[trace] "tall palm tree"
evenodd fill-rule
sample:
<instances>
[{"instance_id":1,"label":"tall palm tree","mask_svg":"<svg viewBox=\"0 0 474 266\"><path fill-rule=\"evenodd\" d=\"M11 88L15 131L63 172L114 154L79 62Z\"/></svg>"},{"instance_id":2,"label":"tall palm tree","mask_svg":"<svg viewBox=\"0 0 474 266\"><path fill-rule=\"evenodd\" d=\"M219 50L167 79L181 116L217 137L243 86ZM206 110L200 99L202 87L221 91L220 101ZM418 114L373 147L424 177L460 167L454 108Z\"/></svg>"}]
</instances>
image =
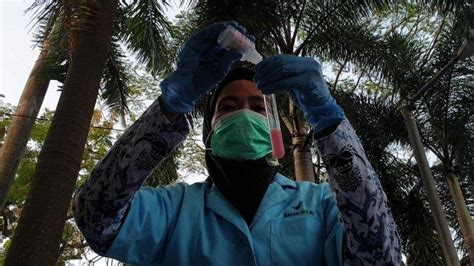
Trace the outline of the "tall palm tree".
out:
<instances>
[{"instance_id":1,"label":"tall palm tree","mask_svg":"<svg viewBox=\"0 0 474 266\"><path fill-rule=\"evenodd\" d=\"M77 7L87 10L87 14L80 14L79 18L94 23L94 27L88 29L86 25L70 30L75 42L73 48L72 57L64 86L54 118L38 160L31 189L29 193L5 260L5 265L54 265L58 257L61 235L65 222L66 214L75 185L80 165L82 154L94 108L112 34L112 29L118 2L113 0L107 0L99 2L86 2Z\"/></svg>"},{"instance_id":2,"label":"tall palm tree","mask_svg":"<svg viewBox=\"0 0 474 266\"><path fill-rule=\"evenodd\" d=\"M13 118L9 126L6 138L0 152L0 206L3 206L9 190L11 186L17 169L31 131L35 122L35 119L38 114L49 85L49 79L44 78L43 71L53 57L58 57L60 52L57 46L59 42L62 22L65 14L59 15L61 10L57 9L50 16L43 19L47 20L45 36L40 54L32 69L24 88Z\"/></svg>"},{"instance_id":3,"label":"tall palm tree","mask_svg":"<svg viewBox=\"0 0 474 266\"><path fill-rule=\"evenodd\" d=\"M415 93L418 88L437 73L441 65L444 66L446 63L459 48L461 42L468 29L466 26L465 13L461 11L453 16L445 17L446 23L441 23L440 28L437 32L430 45L427 49L423 49L423 45L417 44L418 41L412 41L403 45L399 44L390 48L391 52L381 60L386 60L386 65L393 67L385 69L389 71L384 78L396 92L397 91L402 99L410 99ZM448 155L456 149L450 149L449 145L458 147L466 144L466 141L461 145L453 145L457 142L448 143L446 137L441 134L429 134L437 131L422 132L427 147L432 147L436 143L445 143L445 145L440 145L437 147L443 147ZM439 102L429 100L424 103L431 108L426 108L419 113L419 117L424 117L423 124L424 127L431 125L426 119L428 117L438 117L427 111L440 105ZM465 126L466 122L462 120L463 115L455 117L460 124L456 127L458 134L466 135L472 134L472 130ZM439 38L444 30L443 26L452 23L457 24L457 28L449 28L448 32L452 32L461 31L463 34L456 36L451 35L447 38ZM457 76L450 75L453 79L446 80L447 76L437 85L445 88L449 88L451 82L459 81L461 77L469 79L464 73ZM451 254L447 252L449 247L444 242L445 256L448 261L455 264L458 260L453 246ZM446 127L452 127L443 114L442 119L437 122L435 127L443 127L446 134ZM445 239L452 241L446 224L446 230ZM431 212L444 218L441 207L439 213L435 213L436 209ZM403 61L391 59L391 54L403 59ZM436 55L440 52L445 55L441 61ZM431 139L431 143L426 142L427 135ZM445 107L441 113L446 112L448 107L444 105ZM456 137L456 141L462 141L462 138ZM437 142L432 140L437 138ZM469 106L469 102L465 107ZM433 151L439 154L440 152Z\"/></svg>"},{"instance_id":4,"label":"tall palm tree","mask_svg":"<svg viewBox=\"0 0 474 266\"><path fill-rule=\"evenodd\" d=\"M420 123L420 129L423 133L423 143L436 157L439 162L434 168L435 177L444 176L452 195L455 209L449 200L444 204L452 208L447 208L447 212L456 210L458 220L453 219L451 225L460 230L464 239L464 244L468 252L471 261L474 261L474 222L471 217L474 213L470 213L466 205L466 200L473 197L465 185L470 182L468 174L474 168L473 157L472 119L474 114L472 108L473 90L472 77L474 73L474 62L472 58L464 58L459 61L432 86L432 92L425 96L418 105L417 119ZM440 35L439 45L432 55L429 65L430 68L440 71L456 54L462 45L463 38L467 33L460 20L448 24ZM444 183L442 179L438 181Z\"/></svg>"}]
</instances>

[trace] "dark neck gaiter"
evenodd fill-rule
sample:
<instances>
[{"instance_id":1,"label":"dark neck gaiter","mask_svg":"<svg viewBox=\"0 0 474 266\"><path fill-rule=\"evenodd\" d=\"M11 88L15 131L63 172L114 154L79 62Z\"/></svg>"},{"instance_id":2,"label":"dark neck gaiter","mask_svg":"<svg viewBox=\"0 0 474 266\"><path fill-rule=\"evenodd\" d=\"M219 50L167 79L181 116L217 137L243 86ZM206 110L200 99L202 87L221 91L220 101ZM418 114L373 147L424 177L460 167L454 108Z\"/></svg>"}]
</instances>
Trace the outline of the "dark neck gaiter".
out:
<instances>
[{"instance_id":1,"label":"dark neck gaiter","mask_svg":"<svg viewBox=\"0 0 474 266\"><path fill-rule=\"evenodd\" d=\"M268 165L265 158L253 161L235 161L211 155L210 152L206 152L206 162L210 178L214 184L226 198L239 212L245 220L248 225L250 225L259 206L269 185L272 181L277 171L277 167Z\"/></svg>"}]
</instances>

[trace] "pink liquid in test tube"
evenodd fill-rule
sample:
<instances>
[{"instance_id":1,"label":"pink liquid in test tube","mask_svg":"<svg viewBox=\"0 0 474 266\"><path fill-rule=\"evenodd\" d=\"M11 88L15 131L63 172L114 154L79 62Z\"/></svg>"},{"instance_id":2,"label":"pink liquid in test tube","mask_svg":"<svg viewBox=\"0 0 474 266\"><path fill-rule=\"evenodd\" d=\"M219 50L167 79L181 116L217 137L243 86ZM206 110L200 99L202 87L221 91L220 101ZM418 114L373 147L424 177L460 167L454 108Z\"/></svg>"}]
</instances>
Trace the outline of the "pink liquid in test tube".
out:
<instances>
[{"instance_id":1,"label":"pink liquid in test tube","mask_svg":"<svg viewBox=\"0 0 474 266\"><path fill-rule=\"evenodd\" d=\"M282 134L280 129L271 129L270 133L272 148L272 155L279 159L283 157L285 154L285 152L282 138Z\"/></svg>"},{"instance_id":2,"label":"pink liquid in test tube","mask_svg":"<svg viewBox=\"0 0 474 266\"><path fill-rule=\"evenodd\" d=\"M264 98L267 116L270 129L270 136L272 148L272 152L273 156L279 159L285 155L285 151L282 136L277 109L277 106L275 97L272 93L271 95L264 95Z\"/></svg>"}]
</instances>

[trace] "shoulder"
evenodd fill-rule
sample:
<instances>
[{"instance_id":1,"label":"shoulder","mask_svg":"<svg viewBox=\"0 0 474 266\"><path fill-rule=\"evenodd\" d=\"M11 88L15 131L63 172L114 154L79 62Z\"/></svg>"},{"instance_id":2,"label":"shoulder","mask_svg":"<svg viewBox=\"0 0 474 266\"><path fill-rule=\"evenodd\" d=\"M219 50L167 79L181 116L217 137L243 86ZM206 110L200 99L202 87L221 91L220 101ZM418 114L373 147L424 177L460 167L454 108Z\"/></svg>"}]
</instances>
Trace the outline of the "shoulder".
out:
<instances>
[{"instance_id":1,"label":"shoulder","mask_svg":"<svg viewBox=\"0 0 474 266\"><path fill-rule=\"evenodd\" d=\"M289 194L293 194L308 201L319 202L323 201L323 200L328 198L332 198L332 192L330 187L328 183L324 182L319 184L311 182L305 181L295 181L284 176L278 173L275 178L275 182L279 183L287 192L294 191Z\"/></svg>"},{"instance_id":2,"label":"shoulder","mask_svg":"<svg viewBox=\"0 0 474 266\"><path fill-rule=\"evenodd\" d=\"M316 183L305 181L296 181L299 187L301 192L304 193L321 194L325 194L331 191L331 189L328 183L326 182L320 183Z\"/></svg>"},{"instance_id":3,"label":"shoulder","mask_svg":"<svg viewBox=\"0 0 474 266\"><path fill-rule=\"evenodd\" d=\"M187 197L191 197L201 195L206 191L208 186L209 186L208 182L198 182L190 184L183 182L179 182L172 184L163 186L153 187L144 187L140 189L138 193L140 197L165 197L174 200Z\"/></svg>"}]
</instances>

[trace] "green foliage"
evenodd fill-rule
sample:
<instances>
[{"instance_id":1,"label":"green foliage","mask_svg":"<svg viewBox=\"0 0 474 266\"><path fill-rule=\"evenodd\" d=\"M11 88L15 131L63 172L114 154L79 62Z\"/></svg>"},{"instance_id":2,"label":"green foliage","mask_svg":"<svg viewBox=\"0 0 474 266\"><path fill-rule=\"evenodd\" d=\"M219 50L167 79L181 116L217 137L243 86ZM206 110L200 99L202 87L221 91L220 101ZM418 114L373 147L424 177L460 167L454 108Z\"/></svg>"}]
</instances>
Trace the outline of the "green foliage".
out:
<instances>
[{"instance_id":1,"label":"green foliage","mask_svg":"<svg viewBox=\"0 0 474 266\"><path fill-rule=\"evenodd\" d=\"M172 42L171 38L173 31L164 13L167 3L151 0L133 0L131 1L119 1L118 15L114 24L113 35L102 82L101 98L113 111L119 113L125 122L125 115L129 113L127 102L132 95L129 81L131 73L128 72L130 65L126 63L125 54L119 44L123 44L128 52L133 53L138 61L153 75L168 73L172 70L174 55L174 47L167 45ZM39 0L33 3L27 11L33 12L33 27L36 33L34 37L36 44L48 51L48 57L43 68L39 72L40 79L44 81L56 80L63 83L66 77L70 59L77 42L77 31L89 30L95 25L91 17L98 12L94 1L61 1Z\"/></svg>"},{"instance_id":2,"label":"green foliage","mask_svg":"<svg viewBox=\"0 0 474 266\"><path fill-rule=\"evenodd\" d=\"M23 158L20 162L18 169L16 173L15 180L7 196L7 203L15 205L22 205L26 198L30 186L31 178L34 172L36 164L36 159L42 147L43 142L49 129L50 123L49 119L51 119L54 113L45 109L45 112L34 126L31 133L29 143L24 153Z\"/></svg>"},{"instance_id":3,"label":"green foliage","mask_svg":"<svg viewBox=\"0 0 474 266\"><path fill-rule=\"evenodd\" d=\"M187 40L200 30L200 27L197 13L193 10L188 11L183 11L177 15L176 14L175 21L170 27L172 36L168 43L168 54L169 64L172 68L176 67L175 65L177 58L178 54Z\"/></svg>"},{"instance_id":4,"label":"green foliage","mask_svg":"<svg viewBox=\"0 0 474 266\"><path fill-rule=\"evenodd\" d=\"M426 205L426 198L422 197L423 201L420 201L422 186L420 182L419 184L415 186L405 198L404 203L410 211L404 213L399 222L397 221L400 228L401 234L413 236L405 239L404 248L409 255L407 259L407 265L444 265L445 262L442 256L439 238L435 233L433 229L435 226L428 209Z\"/></svg>"},{"instance_id":5,"label":"green foliage","mask_svg":"<svg viewBox=\"0 0 474 266\"><path fill-rule=\"evenodd\" d=\"M27 146L17 171L14 182L7 196L7 204L2 217L2 222L7 228L2 230L3 237L11 236L11 232L14 232L17 220L24 203L31 184L31 179L34 172L37 158L40 151L50 125L50 121L54 113L46 109L42 116L37 121L33 129ZM90 132L83 157L83 161L81 167L79 185L89 174L93 167L106 153L112 145L113 137L110 129L102 129L105 128L111 128L115 122L112 117L112 121L103 118L100 111L96 111ZM63 243L64 247L59 262L63 262L70 259L79 258L84 252L86 246L85 241L71 219L66 224L63 235ZM0 110L9 113L13 111L11 107L0 102ZM0 123L0 129L7 128L11 120L9 119L2 119ZM3 135L0 140L3 140Z\"/></svg>"},{"instance_id":6,"label":"green foliage","mask_svg":"<svg viewBox=\"0 0 474 266\"><path fill-rule=\"evenodd\" d=\"M164 14L163 9L166 5L166 1L161 3L153 0L132 0L129 4L123 0L123 11L122 16L118 18L123 21L121 31L116 32L127 46L129 50L135 53L139 62L143 63L153 75L159 74L160 72L169 68L167 48L171 30L170 25Z\"/></svg>"},{"instance_id":7,"label":"green foliage","mask_svg":"<svg viewBox=\"0 0 474 266\"><path fill-rule=\"evenodd\" d=\"M25 200L30 187L31 178L34 172L36 164L36 158L38 155L38 151L28 150L25 152L24 159L20 163L16 175L15 180L10 189L7 196L7 201L8 203L17 205L22 204Z\"/></svg>"},{"instance_id":8,"label":"green foliage","mask_svg":"<svg viewBox=\"0 0 474 266\"><path fill-rule=\"evenodd\" d=\"M417 115L424 145L436 156L437 161L433 168L438 190L449 219L450 226L456 230L456 243L459 249L465 252L456 215L456 211L446 180L447 173L452 172L457 176L467 204L474 202L473 185L474 159L474 140L473 136L474 124L474 111L473 107L474 91L474 85L472 79L474 72L474 60L470 57L456 63L453 68L449 71L434 84L432 90L417 105L418 110ZM449 22L440 35L438 47L433 53L427 65L431 68L438 71L454 57L462 44L463 37L466 33L463 25L459 21ZM470 209L471 215L474 215L474 210Z\"/></svg>"},{"instance_id":9,"label":"green foliage","mask_svg":"<svg viewBox=\"0 0 474 266\"><path fill-rule=\"evenodd\" d=\"M106 65L103 76L100 96L108 107L109 106L111 112L116 112L123 117L129 112L127 101L131 94L130 79L131 74L129 72L127 66L124 61L125 56L116 40L113 40L109 49Z\"/></svg>"},{"instance_id":10,"label":"green foliage","mask_svg":"<svg viewBox=\"0 0 474 266\"><path fill-rule=\"evenodd\" d=\"M0 265L4 265L5 258L6 252L8 249L11 243L11 239L8 239L3 245L3 252L0 253Z\"/></svg>"},{"instance_id":11,"label":"green foliage","mask_svg":"<svg viewBox=\"0 0 474 266\"><path fill-rule=\"evenodd\" d=\"M11 116L10 114L14 113L14 108L10 105L6 104L2 101L0 99L0 147L2 146L8 127L8 126L11 122Z\"/></svg>"},{"instance_id":12,"label":"green foliage","mask_svg":"<svg viewBox=\"0 0 474 266\"><path fill-rule=\"evenodd\" d=\"M396 164L399 169L392 169L381 147L391 142L402 144L397 150L409 148L406 139L399 115L387 121L385 126L379 127L376 121L381 119L385 112L369 114L372 105L368 102L355 108L344 106L344 110L358 131L368 155L380 176L392 208L401 235L404 242L404 251L407 256L409 265L440 265L444 263L440 249L438 237L433 231L433 224L427 201L421 185L414 181L420 178L416 165L405 159ZM433 87L433 95L425 97L417 106L417 118L425 146L437 156L439 161L433 168L439 193L446 211L450 225L457 230L456 239L461 239L454 208L446 181L446 170L452 167L465 171L458 171L461 187L468 202L472 202L472 193L468 192L474 182L465 178L473 171L472 158L472 118L472 58L460 62ZM388 99L408 99L453 58L466 35L466 25L462 23L463 17L449 16L430 30L430 16L420 15L424 19L419 19L412 25L408 21L403 27L414 28L407 31L402 30L394 31L387 36L381 35L381 42L386 50L378 56L383 68L370 70L367 79L372 91L388 91L397 97L381 97L382 103ZM418 10L408 9L411 16L420 17ZM365 113L364 119L370 117L365 124L360 118L360 112ZM349 91L360 93L366 92L366 88ZM462 241L457 241L458 248L462 250ZM369 136L374 126L376 130L375 135ZM453 158L460 158L457 164ZM405 175L401 169L407 169ZM415 215L413 209L419 210ZM431 36L427 41L425 36ZM413 173L408 172L411 167Z\"/></svg>"},{"instance_id":13,"label":"green foliage","mask_svg":"<svg viewBox=\"0 0 474 266\"><path fill-rule=\"evenodd\" d=\"M83 238L81 233L75 225L72 220L68 220L65 225L62 238L61 247L61 252L57 262L58 265L66 265L67 260L81 259L82 255L86 252L86 248L87 246Z\"/></svg>"}]
</instances>

